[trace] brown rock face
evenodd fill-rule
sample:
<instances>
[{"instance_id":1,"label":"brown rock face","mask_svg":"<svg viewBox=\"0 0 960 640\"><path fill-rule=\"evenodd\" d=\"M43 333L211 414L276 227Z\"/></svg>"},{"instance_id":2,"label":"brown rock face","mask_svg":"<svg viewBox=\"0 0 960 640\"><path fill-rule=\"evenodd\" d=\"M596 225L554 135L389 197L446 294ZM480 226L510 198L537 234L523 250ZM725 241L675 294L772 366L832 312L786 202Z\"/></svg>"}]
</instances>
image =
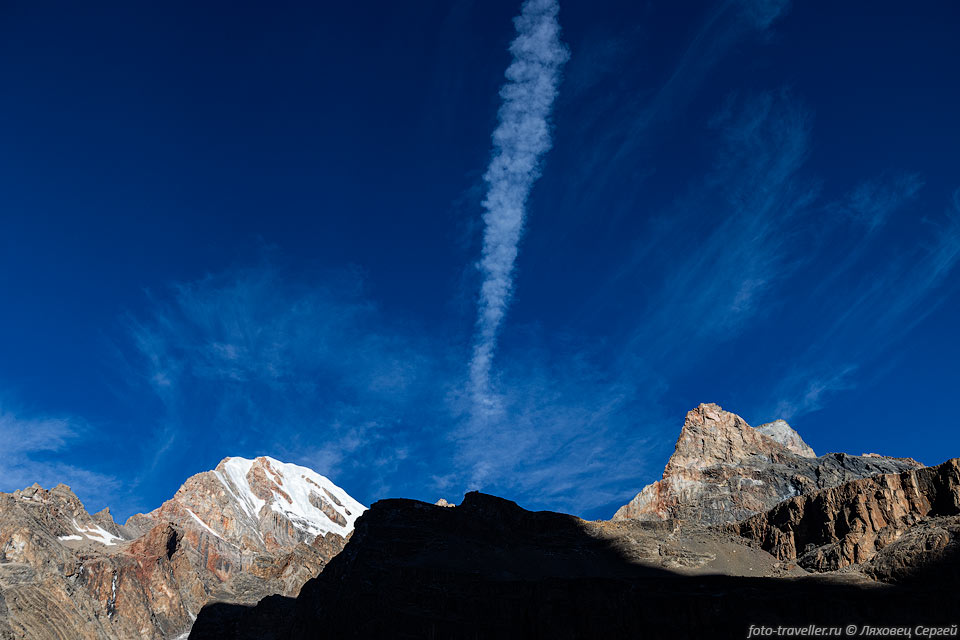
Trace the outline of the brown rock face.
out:
<instances>
[{"instance_id":1,"label":"brown rock face","mask_svg":"<svg viewBox=\"0 0 960 640\"><path fill-rule=\"evenodd\" d=\"M133 543L108 532L119 528L99 514L97 519L88 515L75 495L63 484L48 492L37 487L0 496L0 588L6 606L0 612L0 629L7 627L5 638L165 638L189 625L191 613L206 602L197 572L191 565L182 543L182 530L170 524L159 524Z\"/></svg>"},{"instance_id":2,"label":"brown rock face","mask_svg":"<svg viewBox=\"0 0 960 640\"><path fill-rule=\"evenodd\" d=\"M0 638L168 639L187 634L198 611L209 601L253 603L272 593L295 595L305 581L317 574L343 547L356 518L365 508L327 479L306 468L266 458L251 461L228 457L213 470L189 478L173 498L149 514L137 514L119 527L106 510L91 516L65 484L48 491L36 486L0 496ZM312 495L325 495L321 509L313 506Z\"/></svg>"},{"instance_id":3,"label":"brown rock face","mask_svg":"<svg viewBox=\"0 0 960 640\"><path fill-rule=\"evenodd\" d=\"M938 572L942 573L952 566L954 570L953 581L960 583L960 571L956 566L956 559L960 557L960 516L930 518L909 529L893 542L879 549L876 555L861 567L865 574L876 580L893 583L922 583L930 573Z\"/></svg>"},{"instance_id":4,"label":"brown rock face","mask_svg":"<svg viewBox=\"0 0 960 640\"><path fill-rule=\"evenodd\" d=\"M952 459L938 466L866 478L804 496L796 497L734 526L740 535L759 542L764 549L783 560L796 560L802 567L815 571L830 571L853 565L872 562L865 570L879 578L896 579L903 571L903 567L917 568L920 555L933 560L939 556L926 553L936 550L945 553L957 545L957 524L960 520L960 460ZM937 517L946 519L932 525L924 520Z\"/></svg>"},{"instance_id":5,"label":"brown rock face","mask_svg":"<svg viewBox=\"0 0 960 640\"><path fill-rule=\"evenodd\" d=\"M650 520L676 519L709 523L735 522L765 511L786 499L867 476L919 468L921 464L909 459L831 454L815 457L813 451L786 422L779 420L754 429L738 416L723 410L716 404L702 404L688 413L673 453L660 480L646 487L632 500L617 511L613 520L633 519Z\"/></svg>"}]
</instances>

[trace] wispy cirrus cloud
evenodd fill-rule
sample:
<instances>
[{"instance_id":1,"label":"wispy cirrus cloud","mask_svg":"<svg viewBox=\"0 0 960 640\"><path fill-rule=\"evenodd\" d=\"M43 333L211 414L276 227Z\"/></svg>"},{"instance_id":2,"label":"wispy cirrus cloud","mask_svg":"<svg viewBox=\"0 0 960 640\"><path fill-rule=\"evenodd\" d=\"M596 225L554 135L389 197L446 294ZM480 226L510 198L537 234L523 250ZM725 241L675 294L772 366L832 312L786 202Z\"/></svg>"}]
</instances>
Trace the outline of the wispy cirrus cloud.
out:
<instances>
[{"instance_id":1,"label":"wispy cirrus cloud","mask_svg":"<svg viewBox=\"0 0 960 640\"><path fill-rule=\"evenodd\" d=\"M905 173L864 181L834 203L821 203L820 182L806 169L814 118L789 92L768 92L731 98L709 124L716 152L711 171L646 226L633 259L586 305L608 331L601 339L586 332L558 333L555 327L517 326L518 339L500 347L496 376L498 411L477 422L468 372L462 370L468 337L383 313L364 291L361 277L351 272L308 278L268 264L225 271L153 294L148 309L128 322L140 382L162 401L163 415L144 448L146 457L159 451L165 467L180 459L190 472L206 468L221 455L267 453L314 467L361 496L407 495L431 500L476 488L507 495L528 505L605 516L656 474L674 439L681 417L662 407L675 379L715 365L709 358L718 344L729 343L785 305L816 309L811 324L820 323L821 346L806 351L801 338L784 338L783 348L758 385L769 385L769 402L753 412L767 417L796 417L824 405L833 394L860 384L872 349L883 352L936 302L930 295L947 285L958 254L957 204L945 218L930 217L930 245L909 248L878 271L865 236L878 239L914 201L920 179ZM807 277L812 264L832 258L843 272L832 278ZM614 305L626 291L640 290L635 306L625 315ZM858 243L866 243L861 257L847 264L840 260ZM883 223L865 235L868 221L882 217ZM841 236L845 242L819 242L822 235ZM695 397L686 408L713 398Z\"/></svg>"},{"instance_id":2,"label":"wispy cirrus cloud","mask_svg":"<svg viewBox=\"0 0 960 640\"><path fill-rule=\"evenodd\" d=\"M662 382L638 360L631 369L606 370L600 345L589 346L574 337L548 347L531 327L520 327L527 348L505 353L498 371L498 399L503 409L495 420L476 422L463 360L462 339L383 312L366 294L356 273L325 274L309 279L268 263L214 274L151 294L147 309L128 318L130 378L160 401L156 421L139 435L146 474L184 475L208 468L223 456L266 454L307 465L336 479L361 499L399 495L434 500L441 495L456 500L466 489L479 488L508 495L530 506L596 513L596 507L627 499L647 467L643 462L661 423L674 426L675 420L656 421L656 400Z\"/></svg>"},{"instance_id":3,"label":"wispy cirrus cloud","mask_svg":"<svg viewBox=\"0 0 960 640\"><path fill-rule=\"evenodd\" d=\"M62 417L36 416L25 417L23 411L12 411L0 405L0 439L3 443L3 454L0 458L0 491L12 491L37 483L48 489L60 483L68 484L86 504L88 508L100 509L121 485L117 479L107 474L92 471L75 455L71 455L71 448L88 433L89 429L81 422Z\"/></svg>"},{"instance_id":4,"label":"wispy cirrus cloud","mask_svg":"<svg viewBox=\"0 0 960 640\"><path fill-rule=\"evenodd\" d=\"M663 213L652 216L631 257L589 302L581 319L608 317L625 290L639 291L633 323L625 323L621 353L628 358L641 357L666 380L697 371L708 354L788 307L811 315L807 323L817 340L807 348L807 334L782 337L783 346L766 379L772 401L757 407L754 416L793 418L823 407L834 394L862 385L877 361L945 299L958 254L957 204L942 217L916 214L916 196L925 183L919 173L891 172L862 181L839 200L823 202L821 180L807 167L814 117L787 91L731 97L711 122L718 139L716 160L708 176ZM919 246L886 227L904 211L913 216L917 226L929 226L928 242Z\"/></svg>"},{"instance_id":5,"label":"wispy cirrus cloud","mask_svg":"<svg viewBox=\"0 0 960 640\"><path fill-rule=\"evenodd\" d=\"M817 366L812 364L808 369L792 369L778 384L780 393L774 396L778 398L769 415L786 420L792 420L805 414L821 409L832 395L856 387L854 377L857 372L857 366L850 364L826 364ZM785 391L790 396L783 396Z\"/></svg>"},{"instance_id":6,"label":"wispy cirrus cloud","mask_svg":"<svg viewBox=\"0 0 960 640\"><path fill-rule=\"evenodd\" d=\"M442 337L395 316L388 317L364 295L360 275L347 271L306 279L267 263L252 267L228 270L151 295L147 311L129 317L127 323L132 347L127 358L136 378L160 400L161 411L144 448L147 469L196 456L194 468L203 468L225 455L270 454L316 468L320 473L351 478L358 492L371 483L385 484L386 469L407 457L407 452L419 443L409 432L418 429L425 433L437 423L423 408L442 405L449 368L456 365Z\"/></svg>"},{"instance_id":7,"label":"wispy cirrus cloud","mask_svg":"<svg viewBox=\"0 0 960 640\"><path fill-rule=\"evenodd\" d=\"M926 227L927 239L924 244L904 247L880 266L863 247L873 246L861 237L857 239L858 250L850 254L854 259L840 262L845 278L831 277L826 287L818 287L815 291L819 311L816 338L792 358L788 370L773 391L776 413L786 418L793 418L822 408L830 395L856 386L863 377L867 383L894 365L889 355L893 346L919 325L959 288L953 275L960 260L960 193L959 189L941 216L914 216L915 224ZM867 225L878 218L885 218L912 198L919 180L911 177L906 188L893 183L883 197L859 201L873 203L860 209ZM886 244L874 249L888 254L890 248Z\"/></svg>"},{"instance_id":8,"label":"wispy cirrus cloud","mask_svg":"<svg viewBox=\"0 0 960 640\"><path fill-rule=\"evenodd\" d=\"M790 5L789 0L728 0L715 4L705 16L665 81L655 91L652 99L647 102L640 111L642 115L634 120L622 142L618 155L625 149L638 143L648 128L674 116L673 110L684 107L709 73L738 41L753 34L765 34L777 20L788 12Z\"/></svg>"},{"instance_id":9,"label":"wispy cirrus cloud","mask_svg":"<svg viewBox=\"0 0 960 640\"><path fill-rule=\"evenodd\" d=\"M438 484L515 496L530 508L549 508L600 517L634 495L640 477L654 473L659 454L675 435L676 417L666 416L659 404L666 383L640 359L611 368L600 344L588 344L581 338L537 338L535 328L522 328L528 346L504 353L499 369L498 399L503 410L483 423L461 418L449 435L454 458L449 472Z\"/></svg>"},{"instance_id":10,"label":"wispy cirrus cloud","mask_svg":"<svg viewBox=\"0 0 960 640\"><path fill-rule=\"evenodd\" d=\"M485 225L480 269L482 277L477 324L477 333L470 365L470 384L478 418L492 410L494 401L490 391L490 375L497 337L511 297L513 286L513 272L524 223L526 203L533 184L539 176L541 159L551 146L549 118L558 89L561 70L570 53L560 40L559 7L557 0L526 0L515 22L517 34L510 47L513 59L505 74L507 82L501 89L502 104L498 113L499 123L493 134L493 157L484 178L488 191L483 201Z\"/></svg>"},{"instance_id":11,"label":"wispy cirrus cloud","mask_svg":"<svg viewBox=\"0 0 960 640\"><path fill-rule=\"evenodd\" d=\"M802 308L821 332L820 346L810 347L786 331L774 362L756 384L770 389L762 408L765 418L798 416L822 406L835 394L860 384L873 350L881 353L937 303L930 297L947 284L957 256L954 223L936 219L928 247L909 247L887 263L870 256L874 241L889 230L924 185L919 174L893 172L861 181L833 202L823 202L822 183L808 166L814 114L787 90L733 95L703 131L712 155L707 175L692 175L675 201L629 229L638 237L633 255L585 306L582 318L599 318L604 335L569 328L517 326L518 340L498 345L498 334L509 304L526 200L551 141L548 120L565 51L558 41L553 2L527 2L549 26L524 46L560 46L548 65L518 68L518 87L508 77L488 180L481 300L472 344L464 326L442 337L433 326L386 316L363 292L360 279L349 275L311 280L268 266L230 270L155 294L148 311L130 322L143 382L162 400L166 413L151 447L169 459L189 449L225 454L265 452L316 467L363 496L408 495L455 498L465 488L479 488L513 497L530 506L588 512L626 500L659 470L682 418L661 408L674 380L723 363L711 359L718 345L731 342L786 307ZM621 162L693 95L717 59L745 34L765 32L786 9L786 3L723 3L695 38L661 90L636 98L631 126L615 121L590 146L606 164ZM496 411L477 412L477 397L492 401L495 390ZM598 176L587 161L578 176L587 182ZM837 266L829 274L810 267L826 260ZM537 108L529 112L510 101L529 98ZM215 435L198 445L192 434L206 430ZM714 397L691 397L686 408ZM471 368L462 371L472 346ZM897 289L896 301L882 294Z\"/></svg>"},{"instance_id":12,"label":"wispy cirrus cloud","mask_svg":"<svg viewBox=\"0 0 960 640\"><path fill-rule=\"evenodd\" d=\"M912 173L893 176L885 176L865 181L856 187L844 201L833 204L831 210L848 217L855 222L863 225L871 232L882 227L893 213L914 197L923 186L923 181L919 174Z\"/></svg>"},{"instance_id":13,"label":"wispy cirrus cloud","mask_svg":"<svg viewBox=\"0 0 960 640\"><path fill-rule=\"evenodd\" d=\"M588 318L608 314L608 305L624 291L642 283L644 292L630 320L622 329L630 358L642 353L654 366L682 366L688 356L707 344L730 339L742 332L772 301L772 294L805 258L791 249L819 192L819 183L802 171L808 155L812 116L787 92L769 92L730 99L711 122L717 149L712 171L665 211L651 218L645 233L641 235L631 255L585 306Z\"/></svg>"},{"instance_id":14,"label":"wispy cirrus cloud","mask_svg":"<svg viewBox=\"0 0 960 640\"><path fill-rule=\"evenodd\" d=\"M814 116L789 90L731 97L710 121L716 154L710 171L664 211L650 218L631 258L585 305L580 324L596 320L608 336L592 346L581 335L576 346L548 341L550 354L515 346L501 353L500 385L506 415L483 430L464 428L458 432L458 460L476 486L506 486L520 494L543 495L574 510L615 497L639 475L651 473L668 454L679 420L660 409L675 380L725 363L711 360L722 344L732 343L752 328L781 333L781 348L756 386L765 388L769 402L730 408L766 418L796 417L826 405L833 395L859 386L879 355L889 354L902 337L935 308L958 258L957 210L916 223L930 227L928 244L898 243L894 224L904 212L912 215L923 179L915 173L889 173L861 181L835 202L823 199L823 181L808 167ZM822 346L804 355L807 333L791 335L792 328L776 326L783 313L803 315ZM624 291L637 292L628 318L621 312ZM880 261L871 251L892 247L898 254ZM618 481L605 486L599 479L616 475ZM686 407L713 398L694 397Z\"/></svg>"},{"instance_id":15,"label":"wispy cirrus cloud","mask_svg":"<svg viewBox=\"0 0 960 640\"><path fill-rule=\"evenodd\" d=\"M783 351L770 369L770 401L752 412L765 418L795 418L823 407L833 395L856 387L876 372L875 362L937 307L959 256L957 202L943 216L916 214L916 197L925 182L918 173L891 172L861 181L839 200L822 202L819 177L805 169L813 127L812 115L787 91L731 99L712 122L722 141L714 169L705 183L678 202L670 218L663 216L649 239L600 295L605 296L635 278L647 278L658 258L671 261L654 280L664 283L653 291L638 323L630 331L630 353L643 353L664 375L690 367L703 352L737 336L786 304L809 312L810 335L783 338ZM906 211L918 226L928 226L928 241L922 245L903 243L895 231L885 231L893 218ZM716 224L704 223L703 206L715 211Z\"/></svg>"},{"instance_id":16,"label":"wispy cirrus cloud","mask_svg":"<svg viewBox=\"0 0 960 640\"><path fill-rule=\"evenodd\" d=\"M585 101L585 109L577 109L577 118L568 124L579 129L578 138L585 144L578 154L578 172L566 181L567 199L580 203L579 210L592 210L588 204L598 191L603 193L614 173L609 169L629 167L636 173L637 183L653 174L651 167L656 165L657 138L683 114L708 79L712 70L740 43L747 39L766 37L777 21L789 12L790 0L727 0L713 4L702 17L675 61L664 74L651 77L644 83L627 91L599 87L596 82L598 70L595 61L598 57L607 63L600 70L643 65L643 33L611 34L591 40L584 51L578 51L571 70L576 82L573 100ZM608 60L613 56L620 56L616 66ZM611 42L618 44L611 52ZM632 31L643 30L631 26Z\"/></svg>"}]
</instances>

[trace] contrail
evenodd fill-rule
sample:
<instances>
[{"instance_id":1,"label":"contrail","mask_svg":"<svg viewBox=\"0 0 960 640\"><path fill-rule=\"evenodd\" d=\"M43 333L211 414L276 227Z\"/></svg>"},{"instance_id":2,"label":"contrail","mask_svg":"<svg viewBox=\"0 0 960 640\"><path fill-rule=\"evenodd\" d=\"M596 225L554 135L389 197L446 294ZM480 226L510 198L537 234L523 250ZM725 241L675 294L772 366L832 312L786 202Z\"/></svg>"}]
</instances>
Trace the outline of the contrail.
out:
<instances>
[{"instance_id":1,"label":"contrail","mask_svg":"<svg viewBox=\"0 0 960 640\"><path fill-rule=\"evenodd\" d=\"M552 146L548 120L558 88L562 66L570 56L566 46L561 42L557 0L526 0L514 22L517 33L509 48L513 58L505 73L506 81L500 91L502 103L498 113L499 123L492 136L493 146L492 159L484 177L488 190L483 202L485 227L480 268L483 278L479 302L475 343L470 368L470 383L476 411L485 412L494 409L490 391L490 374L497 336L512 293L512 274L523 227L526 202L534 182L539 177L541 156Z\"/></svg>"}]
</instances>

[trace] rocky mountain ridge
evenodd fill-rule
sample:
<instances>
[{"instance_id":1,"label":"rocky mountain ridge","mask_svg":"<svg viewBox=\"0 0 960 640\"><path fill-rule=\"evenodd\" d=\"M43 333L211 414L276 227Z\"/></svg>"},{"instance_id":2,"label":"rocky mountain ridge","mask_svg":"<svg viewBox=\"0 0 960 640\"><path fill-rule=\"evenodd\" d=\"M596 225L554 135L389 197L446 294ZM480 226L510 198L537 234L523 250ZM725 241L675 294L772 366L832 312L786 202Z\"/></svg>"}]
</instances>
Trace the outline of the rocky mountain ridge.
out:
<instances>
[{"instance_id":1,"label":"rocky mountain ridge","mask_svg":"<svg viewBox=\"0 0 960 640\"><path fill-rule=\"evenodd\" d=\"M897 556L919 547L929 552L942 551L950 547L960 549L957 527L960 523L960 460L952 459L938 466L864 478L782 502L770 510L733 525L732 529L744 538L759 542L762 548L783 561L792 561L811 571L831 571L864 564L867 572L878 579L893 580L897 579ZM922 531L917 526L922 523L926 525Z\"/></svg>"},{"instance_id":2,"label":"rocky mountain ridge","mask_svg":"<svg viewBox=\"0 0 960 640\"><path fill-rule=\"evenodd\" d=\"M735 522L766 511L784 500L865 477L920 468L921 464L909 458L896 458L873 455L856 456L840 453L832 453L816 457L813 451L785 421L780 420L753 428L740 417L714 404L702 404L687 414L673 454L666 465L662 479L642 489L640 493L615 513L613 520L637 519L646 520L680 519L712 523Z\"/></svg>"},{"instance_id":3,"label":"rocky mountain ridge","mask_svg":"<svg viewBox=\"0 0 960 640\"><path fill-rule=\"evenodd\" d=\"M272 593L294 595L305 581L318 573L343 546L364 507L326 478L307 468L263 457L252 460L226 457L214 470L191 476L172 499L148 514L136 514L119 526L106 510L90 516L68 486L60 485L49 491L36 486L0 496L0 638L124 639L138 637L162 640L187 634L199 610L209 601L254 602Z\"/></svg>"},{"instance_id":4,"label":"rocky mountain ridge","mask_svg":"<svg viewBox=\"0 0 960 640\"><path fill-rule=\"evenodd\" d=\"M567 514L526 511L511 501L471 491L458 506L441 499L435 505L404 499L381 500L367 510L329 480L305 468L268 459L226 458L213 470L192 476L162 507L115 524L108 510L90 515L64 484L47 491L37 486L0 496L0 638L172 638L286 640L322 637L579 638L647 635L697 638L708 628L714 636L746 637L746 624L883 623L949 622L960 578L960 460L927 469L910 458L838 454L819 455L782 419L755 428L716 405L704 404L689 412L661 480L645 488L610 521L589 522Z\"/></svg>"},{"instance_id":5,"label":"rocky mountain ridge","mask_svg":"<svg viewBox=\"0 0 960 640\"><path fill-rule=\"evenodd\" d=\"M910 458L829 454L819 457L784 420L754 427L716 405L701 405L689 413L662 480L646 488L611 521L588 522L566 514L526 511L509 500L472 492L458 506L441 499L436 505L400 499L378 501L358 521L354 536L339 555L293 599L273 595L254 606L212 605L203 608L190 636L197 639L305 640L320 637L568 638L649 637L748 637L750 625L881 625L956 624L955 592L960 585L960 460L927 469Z\"/></svg>"},{"instance_id":6,"label":"rocky mountain ridge","mask_svg":"<svg viewBox=\"0 0 960 640\"><path fill-rule=\"evenodd\" d=\"M790 560L781 560L724 525L705 526L636 520L588 522L566 514L526 511L509 500L472 492L453 508L404 499L378 500L357 523L356 532L342 552L294 598L272 596L253 606L214 604L203 608L189 637L194 640L310 640L327 637L390 638L605 638L638 637L700 638L748 638L750 626L881 626L948 625L956 623L956 590L960 585L960 556L955 545L931 558L918 551L916 571L889 575L891 586L880 586L866 574L854 571L809 574Z\"/></svg>"}]
</instances>

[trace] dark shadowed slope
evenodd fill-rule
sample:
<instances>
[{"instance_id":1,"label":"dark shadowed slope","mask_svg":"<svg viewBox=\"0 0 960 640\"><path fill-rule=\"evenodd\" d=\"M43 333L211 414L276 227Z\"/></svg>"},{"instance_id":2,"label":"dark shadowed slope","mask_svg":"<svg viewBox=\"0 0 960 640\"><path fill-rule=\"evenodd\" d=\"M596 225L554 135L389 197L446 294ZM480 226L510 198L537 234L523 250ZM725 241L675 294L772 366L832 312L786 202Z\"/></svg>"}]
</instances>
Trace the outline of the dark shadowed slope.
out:
<instances>
[{"instance_id":1,"label":"dark shadowed slope","mask_svg":"<svg viewBox=\"0 0 960 640\"><path fill-rule=\"evenodd\" d=\"M269 598L254 608L213 604L201 611L190 637L196 639L245 638L296 640L319 638L500 638L745 637L750 624L944 624L957 622L957 553L939 554L936 564L925 564L922 577L902 586L876 583L857 573L795 577L796 567L778 561L743 542L735 546L716 529L699 528L677 535L668 524L586 522L572 516L547 512L527 512L508 500L471 492L458 507L450 509L410 500L380 500L358 520L352 540L318 577L306 583L297 599ZM744 565L730 564L733 575L709 574L718 569L702 557L740 554L747 557ZM749 577L746 566L766 562L762 577ZM699 551L682 560L683 549ZM656 541L672 538L673 547Z\"/></svg>"}]
</instances>

